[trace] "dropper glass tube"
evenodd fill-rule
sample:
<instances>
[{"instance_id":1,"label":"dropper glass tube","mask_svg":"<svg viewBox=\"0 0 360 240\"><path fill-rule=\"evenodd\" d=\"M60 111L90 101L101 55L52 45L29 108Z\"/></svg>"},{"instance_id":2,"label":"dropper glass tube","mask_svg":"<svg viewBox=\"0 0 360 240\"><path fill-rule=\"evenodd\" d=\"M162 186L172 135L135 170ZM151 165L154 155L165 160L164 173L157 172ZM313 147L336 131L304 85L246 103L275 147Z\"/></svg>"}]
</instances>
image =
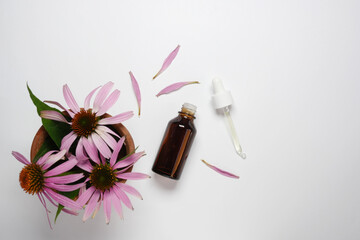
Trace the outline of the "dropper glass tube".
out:
<instances>
[{"instance_id":1,"label":"dropper glass tube","mask_svg":"<svg viewBox=\"0 0 360 240\"><path fill-rule=\"evenodd\" d=\"M233 100L230 92L225 90L221 80L217 78L213 78L213 86L214 94L212 98L214 106L215 109L222 110L223 112L228 125L232 141L236 151L238 155L244 159L246 158L246 155L242 150L236 131L233 121L230 114L230 106L233 102Z\"/></svg>"},{"instance_id":2,"label":"dropper glass tube","mask_svg":"<svg viewBox=\"0 0 360 240\"><path fill-rule=\"evenodd\" d=\"M233 144L238 155L244 159L246 159L246 155L242 150L235 128L232 118L231 118L229 106L227 106L223 108L224 115L227 122L233 143Z\"/></svg>"}]
</instances>

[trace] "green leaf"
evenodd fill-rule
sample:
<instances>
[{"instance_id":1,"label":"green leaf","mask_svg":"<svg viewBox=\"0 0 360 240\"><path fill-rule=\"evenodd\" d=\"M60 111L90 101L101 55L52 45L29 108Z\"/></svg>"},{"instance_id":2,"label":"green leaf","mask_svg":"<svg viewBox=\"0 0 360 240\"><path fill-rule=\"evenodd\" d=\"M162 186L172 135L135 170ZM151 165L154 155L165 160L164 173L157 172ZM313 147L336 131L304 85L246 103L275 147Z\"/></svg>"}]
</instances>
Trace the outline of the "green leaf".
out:
<instances>
[{"instance_id":1,"label":"green leaf","mask_svg":"<svg viewBox=\"0 0 360 240\"><path fill-rule=\"evenodd\" d=\"M38 152L37 152L35 156L32 160L33 163L36 163L40 157L41 157L46 153L52 150L58 150L58 148L52 139L48 136L45 140L43 144L40 148Z\"/></svg>"},{"instance_id":2,"label":"green leaf","mask_svg":"<svg viewBox=\"0 0 360 240\"><path fill-rule=\"evenodd\" d=\"M59 204L56 214L54 221L55 224L56 222L56 221L59 215L64 207L63 205Z\"/></svg>"},{"instance_id":3,"label":"green leaf","mask_svg":"<svg viewBox=\"0 0 360 240\"><path fill-rule=\"evenodd\" d=\"M71 132L71 128L69 124L65 123L42 118L42 122L45 129L48 133L51 138L58 148L60 148L61 144L61 140L62 140L64 136ZM56 111L61 113L58 109L54 108L51 107L46 104L37 98L32 92L28 85L27 84L27 88L29 92L31 98L33 102L37 109L38 115L40 116L41 111L46 110L51 110Z\"/></svg>"},{"instance_id":4,"label":"green leaf","mask_svg":"<svg viewBox=\"0 0 360 240\"><path fill-rule=\"evenodd\" d=\"M78 197L79 192L79 188L78 190L75 190L71 192L59 192L60 194L65 196L71 199L74 199L77 195ZM55 224L56 222L56 221L61 212L64 207L63 205L59 204L56 214L54 221Z\"/></svg>"}]
</instances>

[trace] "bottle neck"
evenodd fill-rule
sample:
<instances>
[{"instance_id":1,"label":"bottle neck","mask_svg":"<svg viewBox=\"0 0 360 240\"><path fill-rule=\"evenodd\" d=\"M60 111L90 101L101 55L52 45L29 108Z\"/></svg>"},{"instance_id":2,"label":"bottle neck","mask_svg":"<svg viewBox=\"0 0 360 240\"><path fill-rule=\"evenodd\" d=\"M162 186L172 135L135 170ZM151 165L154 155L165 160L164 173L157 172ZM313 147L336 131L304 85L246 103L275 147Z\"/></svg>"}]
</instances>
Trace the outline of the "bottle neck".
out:
<instances>
[{"instance_id":1,"label":"bottle neck","mask_svg":"<svg viewBox=\"0 0 360 240\"><path fill-rule=\"evenodd\" d=\"M179 112L179 116L180 116L187 119L192 120L196 118L194 115L189 113L190 112L179 111L178 114Z\"/></svg>"}]
</instances>

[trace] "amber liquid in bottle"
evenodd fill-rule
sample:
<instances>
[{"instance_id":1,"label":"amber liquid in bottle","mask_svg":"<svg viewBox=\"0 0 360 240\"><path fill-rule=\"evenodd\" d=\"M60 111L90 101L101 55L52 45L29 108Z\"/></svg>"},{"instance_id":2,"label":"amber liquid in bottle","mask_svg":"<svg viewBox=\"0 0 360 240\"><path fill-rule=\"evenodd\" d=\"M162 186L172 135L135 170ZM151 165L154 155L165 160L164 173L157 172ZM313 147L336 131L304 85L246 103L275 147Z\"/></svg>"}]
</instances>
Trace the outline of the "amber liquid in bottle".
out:
<instances>
[{"instance_id":1,"label":"amber liquid in bottle","mask_svg":"<svg viewBox=\"0 0 360 240\"><path fill-rule=\"evenodd\" d=\"M189 104L185 103L182 108L177 117L169 121L165 133L152 169L154 172L166 177L173 179L179 179L182 172L191 147L196 133L196 129L193 122L195 118L194 114L196 110L196 106Z\"/></svg>"}]
</instances>

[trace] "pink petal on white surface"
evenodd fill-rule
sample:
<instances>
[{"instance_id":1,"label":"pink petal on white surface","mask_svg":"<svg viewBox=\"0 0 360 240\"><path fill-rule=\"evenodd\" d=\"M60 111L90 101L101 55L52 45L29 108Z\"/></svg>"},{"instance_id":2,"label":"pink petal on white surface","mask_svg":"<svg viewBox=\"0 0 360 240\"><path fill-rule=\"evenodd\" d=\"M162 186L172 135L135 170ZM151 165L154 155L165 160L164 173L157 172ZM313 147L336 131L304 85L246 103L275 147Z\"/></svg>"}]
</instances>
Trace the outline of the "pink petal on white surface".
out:
<instances>
[{"instance_id":1,"label":"pink petal on white surface","mask_svg":"<svg viewBox=\"0 0 360 240\"><path fill-rule=\"evenodd\" d=\"M123 137L116 143L118 144L116 144L110 159L110 166L113 167L117 160L118 156L119 153L122 147L125 140L125 137Z\"/></svg>"},{"instance_id":2,"label":"pink petal on white surface","mask_svg":"<svg viewBox=\"0 0 360 240\"><path fill-rule=\"evenodd\" d=\"M137 101L138 105L138 114L140 117L141 107L141 95L139 86L137 81L132 72L131 71L129 72L133 88Z\"/></svg>"},{"instance_id":3,"label":"pink petal on white surface","mask_svg":"<svg viewBox=\"0 0 360 240\"><path fill-rule=\"evenodd\" d=\"M133 172L129 172L127 173L123 173L117 174L117 177L124 179L131 180L137 180L141 179L150 178L150 176L146 174L142 173Z\"/></svg>"},{"instance_id":4,"label":"pink petal on white surface","mask_svg":"<svg viewBox=\"0 0 360 240\"><path fill-rule=\"evenodd\" d=\"M30 163L21 153L14 151L12 151L12 154L17 160L25 165L31 164Z\"/></svg>"},{"instance_id":5,"label":"pink petal on white surface","mask_svg":"<svg viewBox=\"0 0 360 240\"><path fill-rule=\"evenodd\" d=\"M68 123L69 125L69 123L64 116L60 113L56 111L50 110L44 110L40 112L40 117L43 118L52 120L62 122Z\"/></svg>"},{"instance_id":6,"label":"pink petal on white surface","mask_svg":"<svg viewBox=\"0 0 360 240\"><path fill-rule=\"evenodd\" d=\"M120 91L116 89L110 95L105 101L102 105L99 110L96 114L96 116L102 116L104 114L115 104L118 99L120 95Z\"/></svg>"},{"instance_id":7,"label":"pink petal on white surface","mask_svg":"<svg viewBox=\"0 0 360 240\"><path fill-rule=\"evenodd\" d=\"M161 95L170 93L179 89L187 85L194 84L199 84L199 82L197 81L194 81L190 82L178 82L170 85L161 90L156 96L159 97Z\"/></svg>"},{"instance_id":8,"label":"pink petal on white surface","mask_svg":"<svg viewBox=\"0 0 360 240\"><path fill-rule=\"evenodd\" d=\"M92 215L92 218L96 218L95 217L101 206L101 201L99 201ZM100 199L103 199L103 193L100 192Z\"/></svg>"},{"instance_id":9,"label":"pink petal on white surface","mask_svg":"<svg viewBox=\"0 0 360 240\"><path fill-rule=\"evenodd\" d=\"M122 189L124 191L142 200L143 200L143 199L140 193L133 187L129 185L122 183L119 182L115 184Z\"/></svg>"},{"instance_id":10,"label":"pink petal on white surface","mask_svg":"<svg viewBox=\"0 0 360 240\"><path fill-rule=\"evenodd\" d=\"M200 160L204 163L210 168L217 172L218 173L225 176L230 178L234 178L238 179L240 177L238 176L233 174L226 171L220 169L206 162L205 160Z\"/></svg>"},{"instance_id":11,"label":"pink petal on white surface","mask_svg":"<svg viewBox=\"0 0 360 240\"><path fill-rule=\"evenodd\" d=\"M100 108L104 101L106 97L110 91L114 84L114 83L110 81L103 86L101 88L97 94L94 101L93 108L93 112L97 112Z\"/></svg>"},{"instance_id":12,"label":"pink petal on white surface","mask_svg":"<svg viewBox=\"0 0 360 240\"><path fill-rule=\"evenodd\" d=\"M110 193L112 198L112 202L114 207L121 219L123 219L122 207L121 202L121 201L112 190Z\"/></svg>"},{"instance_id":13,"label":"pink petal on white surface","mask_svg":"<svg viewBox=\"0 0 360 240\"><path fill-rule=\"evenodd\" d=\"M77 103L72 94L72 93L67 84L66 83L63 87L63 92L64 98L67 104L72 111L72 112L76 113L80 111L80 109Z\"/></svg>"},{"instance_id":14,"label":"pink petal on white surface","mask_svg":"<svg viewBox=\"0 0 360 240\"><path fill-rule=\"evenodd\" d=\"M167 69L175 58L178 53L180 46L179 44L169 55L165 60L160 70L159 71L153 78L154 79Z\"/></svg>"},{"instance_id":15,"label":"pink petal on white surface","mask_svg":"<svg viewBox=\"0 0 360 240\"><path fill-rule=\"evenodd\" d=\"M100 194L98 191L95 191L93 195L90 199L85 209L84 216L83 214L83 219L82 219L84 222L90 217L92 213L95 209L99 200Z\"/></svg>"},{"instance_id":16,"label":"pink petal on white surface","mask_svg":"<svg viewBox=\"0 0 360 240\"><path fill-rule=\"evenodd\" d=\"M84 109L87 110L88 110L90 106L90 102L93 95L98 88L100 88L100 86L96 88L89 93L85 99L84 104Z\"/></svg>"},{"instance_id":17,"label":"pink petal on white surface","mask_svg":"<svg viewBox=\"0 0 360 240\"><path fill-rule=\"evenodd\" d=\"M106 222L106 224L109 224L111 216L111 207L112 197L110 193L110 191L106 190L104 193L104 204L103 204L105 216Z\"/></svg>"},{"instance_id":18,"label":"pink petal on white surface","mask_svg":"<svg viewBox=\"0 0 360 240\"><path fill-rule=\"evenodd\" d=\"M38 196L40 201L43 205L46 211L48 222L51 230L52 229L53 229L50 221L49 214L50 211L47 209L46 202L43 196L44 195L38 194L36 195Z\"/></svg>"},{"instance_id":19,"label":"pink petal on white surface","mask_svg":"<svg viewBox=\"0 0 360 240\"><path fill-rule=\"evenodd\" d=\"M101 119L98 123L98 124L102 125L106 125L117 124L129 119L134 115L132 111L128 111L111 117Z\"/></svg>"},{"instance_id":20,"label":"pink petal on white surface","mask_svg":"<svg viewBox=\"0 0 360 240\"><path fill-rule=\"evenodd\" d=\"M131 202L129 198L124 191L119 188L118 186L114 185L113 188L114 192L117 196L124 204L126 206L130 209L132 210L134 209Z\"/></svg>"}]
</instances>

